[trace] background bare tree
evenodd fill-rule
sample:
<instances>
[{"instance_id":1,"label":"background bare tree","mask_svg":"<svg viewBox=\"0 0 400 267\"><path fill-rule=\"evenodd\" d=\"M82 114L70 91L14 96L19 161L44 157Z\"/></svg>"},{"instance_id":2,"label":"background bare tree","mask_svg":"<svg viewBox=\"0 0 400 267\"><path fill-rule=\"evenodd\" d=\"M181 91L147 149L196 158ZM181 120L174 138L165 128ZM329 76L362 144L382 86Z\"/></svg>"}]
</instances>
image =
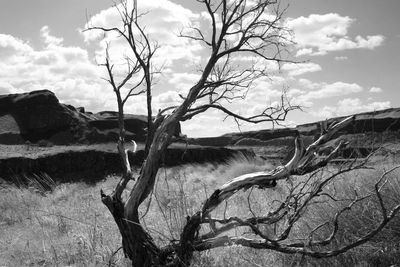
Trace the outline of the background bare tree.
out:
<instances>
[{"instance_id":1,"label":"background bare tree","mask_svg":"<svg viewBox=\"0 0 400 267\"><path fill-rule=\"evenodd\" d=\"M324 226L318 226L309 233L309 237L305 242L292 241L288 238L296 224L310 205L322 197L334 197L323 191L327 184L339 175L365 166L365 162L355 162L322 178L316 179L319 173L345 144L341 142L326 158L318 157L319 150L331 139L334 134L351 122L353 118L348 118L339 123L324 128L320 138L306 148L298 136L295 141L295 154L287 164L270 171L251 173L235 178L215 190L204 202L200 210L188 218L179 240L172 241L168 246L160 247L142 225L139 216L139 206L148 198L155 186L156 176L167 148L171 143L179 123L190 119L210 109L216 109L239 121L251 123L269 122L276 123L284 121L288 112L299 107L290 105L283 95L280 105L267 107L259 114L245 116L229 109L226 103L245 96L257 79L268 76L270 70L257 64L237 66L232 63L236 56L250 55L263 66L268 66L267 62L292 62L288 56L287 48L291 43L290 32L284 25L282 18L285 11L277 0L196 0L202 4L210 19L211 23L207 30L195 26L180 33L181 37L197 41L208 48L209 54L198 81L190 88L180 105L161 110L154 118L152 114L152 83L154 72L152 59L158 45L152 43L140 23L141 14L137 14L136 4L130 7L125 0L115 6L119 13L123 24L123 28L108 28L91 26L86 30L98 30L117 33L127 44L133 52L134 57L126 59L128 72L120 81L116 81L107 51L104 65L108 72L108 79L117 97L120 122L120 137L118 148L124 163L124 174L112 193L108 195L101 191L102 201L111 212L120 231L125 255L131 259L134 266L189 266L194 252L235 244L258 249L267 249L293 254L297 253L317 257L330 257L346 251L369 240L387 224L400 209L400 204L389 211L385 205L380 192L387 173L376 183L375 194L381 204L382 220L376 227L358 239L337 247L332 247L338 230L340 216L354 205L367 197L355 197L350 204L337 212L333 219L331 235L323 238L316 238L314 233ZM215 214L221 204L226 202L239 191L257 187L264 190L276 186L278 180L288 179L293 176L303 176L310 174L307 180L289 191L281 203L260 216L254 214L246 219L236 216L217 218ZM147 98L148 134L145 148L146 158L137 177L132 173L124 143L123 107L129 97L144 93ZM232 237L228 235L229 231L241 227L250 228L253 237ZM136 180L127 200L123 200L121 196L130 180ZM273 234L268 234L264 230L267 225L278 225L278 230ZM121 90L129 84L132 78L136 78L137 83L129 87L126 94L122 95Z\"/></svg>"}]
</instances>

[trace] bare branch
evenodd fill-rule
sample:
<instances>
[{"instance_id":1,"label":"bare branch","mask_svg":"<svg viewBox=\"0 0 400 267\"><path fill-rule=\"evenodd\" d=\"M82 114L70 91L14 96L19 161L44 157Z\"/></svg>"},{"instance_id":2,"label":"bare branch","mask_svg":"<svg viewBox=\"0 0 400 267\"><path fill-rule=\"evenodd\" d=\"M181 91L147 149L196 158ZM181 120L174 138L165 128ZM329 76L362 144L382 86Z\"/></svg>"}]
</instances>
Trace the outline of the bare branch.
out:
<instances>
[{"instance_id":1,"label":"bare branch","mask_svg":"<svg viewBox=\"0 0 400 267\"><path fill-rule=\"evenodd\" d=\"M327 142L333 135L335 133L353 121L355 117L349 117L337 124L332 126L327 133L326 133L313 143L306 149L304 149L304 145L300 139L296 137L295 144L295 153L292 159L284 166L278 166L274 171L252 173L240 176L223 185L210 196L205 203L202 210L203 214L207 214L213 210L223 201L227 199L237 192L238 190L248 188L254 186L258 186L262 188L270 186L271 182L289 177L291 175L303 175L311 172L320 167L321 163L320 162L312 163L316 156L314 153L318 147Z\"/></svg>"}]
</instances>

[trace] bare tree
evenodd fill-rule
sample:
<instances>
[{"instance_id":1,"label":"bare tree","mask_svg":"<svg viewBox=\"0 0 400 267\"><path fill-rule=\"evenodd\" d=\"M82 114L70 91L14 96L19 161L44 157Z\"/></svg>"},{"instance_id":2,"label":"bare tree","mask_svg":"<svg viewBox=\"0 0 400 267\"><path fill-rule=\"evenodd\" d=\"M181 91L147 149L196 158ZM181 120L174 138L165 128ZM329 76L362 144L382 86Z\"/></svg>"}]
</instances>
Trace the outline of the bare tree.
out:
<instances>
[{"instance_id":1,"label":"bare tree","mask_svg":"<svg viewBox=\"0 0 400 267\"><path fill-rule=\"evenodd\" d=\"M125 162L127 158L124 146L125 138L124 119L124 105L130 97L137 96L142 94L146 94L147 112L147 136L145 150L147 155L154 132L153 125L158 120L153 120L152 109L152 83L154 74L158 72L151 64L154 55L158 47L157 43L152 43L142 27L137 21L142 15L137 15L136 3L133 8L128 8L128 1L122 1L117 5L113 5L119 14L123 26L120 28L115 27L111 28L98 27L94 26L90 26L84 31L93 30L100 30L105 33L112 32L117 33L125 42L133 54L133 58L125 54L126 68L126 74L120 81L116 81L116 76L120 76L114 73L114 64L111 63L109 52L109 43L106 44L106 50L105 63L99 64L106 68L108 76L106 80L111 86L116 96L118 107L120 135L119 150ZM126 168L130 169L129 164L125 164ZM157 115L157 119L161 118Z\"/></svg>"},{"instance_id":2,"label":"bare tree","mask_svg":"<svg viewBox=\"0 0 400 267\"><path fill-rule=\"evenodd\" d=\"M348 118L339 123L325 127L320 138L306 148L298 136L295 141L296 150L292 159L285 165L268 172L250 173L236 178L216 189L204 203L200 211L189 217L178 241L173 241L165 247L160 247L142 225L139 216L139 206L148 198L155 186L157 173L161 165L162 158L171 142L180 122L191 119L210 109L217 109L235 120L253 123L267 122L278 123L284 121L289 111L300 108L290 105L283 95L280 105L267 107L259 114L245 116L229 109L226 103L245 96L257 79L268 76L270 70L252 65L236 66L232 63L236 56L249 55L259 62L292 62L287 55L287 47L290 43L290 31L283 25L282 18L285 11L277 0L197 0L204 8L210 18L211 23L208 30L195 27L181 32L181 37L197 41L209 49L209 57L203 68L199 79L182 98L182 104L162 110L153 119L151 91L153 72L152 58L157 49L157 45L151 43L149 37L139 22L142 15L137 15L136 5L130 8L125 0L115 6L121 17L123 28L109 28L90 26L87 30L100 30L104 32L116 32L128 44L135 57L126 59L128 68L127 75L118 83L113 72L113 66L110 62L108 52L104 65L108 72L108 79L117 97L120 121L120 137L118 148L124 163L124 174L112 193L107 196L102 190L101 199L113 216L122 236L122 243L125 255L131 259L134 266L186 266L190 264L194 251L201 251L234 244L260 249L268 249L288 253L296 253L318 257L330 257L346 251L369 240L387 224L399 210L400 206L396 206L389 212L383 203L380 191L380 179L376 185L376 195L381 202L382 220L378 226L356 241L338 248L323 250L333 242L337 231L339 218L343 212L364 198L357 197L345 208L339 211L332 222L334 226L331 235L321 240L314 239L312 234L320 228L311 231L308 242L288 242L288 236L309 205L324 194L324 188L333 179L342 173L363 167L365 164L351 164L347 167L316 181L308 187L293 188L279 206L262 216L217 218L213 215L219 206L240 191L256 187L266 190L277 185L277 181L294 176L303 176L310 173L313 178L345 144L341 142L328 156L322 159L318 155L320 148L330 140L334 134L351 122L353 118ZM124 143L123 108L128 98L145 92L147 98L148 132L146 144L146 158L136 179L133 176ZM224 234L235 228L246 227L252 231L254 238L232 237ZM272 236L264 233L262 225L281 224L281 231ZM138 83L130 88L125 96L121 96L121 89L136 75L143 75ZM129 180L136 180L127 200L123 201L121 196ZM211 232L200 234L201 230L208 228Z\"/></svg>"}]
</instances>

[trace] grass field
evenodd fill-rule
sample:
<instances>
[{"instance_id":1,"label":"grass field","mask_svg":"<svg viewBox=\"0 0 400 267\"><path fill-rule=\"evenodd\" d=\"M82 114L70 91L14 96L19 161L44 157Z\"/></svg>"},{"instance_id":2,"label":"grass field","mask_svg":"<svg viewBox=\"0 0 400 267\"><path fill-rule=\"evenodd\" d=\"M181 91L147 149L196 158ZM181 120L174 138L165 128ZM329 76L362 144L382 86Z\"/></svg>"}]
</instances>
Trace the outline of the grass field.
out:
<instances>
[{"instance_id":1,"label":"grass field","mask_svg":"<svg viewBox=\"0 0 400 267\"><path fill-rule=\"evenodd\" d=\"M130 266L129 260L124 259L122 250L117 251L121 245L119 233L111 215L100 200L100 188L110 192L118 180L117 176L111 176L95 185L80 183L55 185L52 191L45 192L36 186L20 188L2 183L0 190L0 266L110 266ZM144 225L160 245L177 238L185 222L187 216L197 211L205 198L211 194L213 188L236 176L246 173L271 168L271 166L260 161L250 161L244 158L236 158L226 164L217 166L212 164L188 165L160 170L157 185L150 201L146 202L142 206L142 215L146 214L142 221ZM400 263L400 218L396 218L380 235L370 242L338 257L318 260L298 255L287 255L270 251L258 251L237 246L222 248L196 254L192 266L388 266ZM376 225L380 218L377 199L371 198L357 206L343 216L341 224L346 230L338 234L337 244L347 241ZM287 189L287 182L281 181L275 189L247 191L240 193L230 201L226 213L230 215L246 216L249 212L247 198L253 203L254 212L264 212L269 210L274 200L281 199ZM339 192L338 197L353 196L355 190L361 195L369 193L383 169L389 169L391 165L381 165L375 170L361 170L342 176L327 189ZM302 236L302 233L333 217L334 211L342 207L343 203L327 202L318 204L307 210L294 231L294 235ZM384 191L385 201L389 207L400 202L400 170L392 173ZM320 235L328 234L328 230L321 229ZM238 230L230 234L243 233Z\"/></svg>"}]
</instances>

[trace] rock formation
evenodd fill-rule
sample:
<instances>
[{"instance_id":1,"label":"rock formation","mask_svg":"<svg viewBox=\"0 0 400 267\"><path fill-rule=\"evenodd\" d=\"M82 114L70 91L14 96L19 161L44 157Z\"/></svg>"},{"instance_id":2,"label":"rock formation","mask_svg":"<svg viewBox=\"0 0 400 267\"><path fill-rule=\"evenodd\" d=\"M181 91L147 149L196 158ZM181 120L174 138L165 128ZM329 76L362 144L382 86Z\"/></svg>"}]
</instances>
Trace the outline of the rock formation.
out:
<instances>
[{"instance_id":1,"label":"rock formation","mask_svg":"<svg viewBox=\"0 0 400 267\"><path fill-rule=\"evenodd\" d=\"M81 113L75 111L60 103L54 94L48 90L41 90L27 93L4 95L0 96L0 116L1 120L0 143L12 143L11 136L14 136L14 140L22 142L24 141L37 142L42 139L47 140L51 140L58 143L69 143L79 138L82 126L87 123L88 118Z\"/></svg>"},{"instance_id":2,"label":"rock formation","mask_svg":"<svg viewBox=\"0 0 400 267\"><path fill-rule=\"evenodd\" d=\"M331 118L326 121L321 121L299 125L293 128L287 128L269 129L236 133L230 133L218 137L200 138L195 138L190 140L190 143L195 144L209 146L231 146L235 145L246 146L261 146L275 143L280 146L285 144L292 145L294 137L298 134L302 135L307 141L311 141L321 133L321 123L324 123L328 125L334 122L340 121L345 117L337 117L335 118ZM388 131L400 131L400 108L392 108L378 111L355 114L355 119L353 123L349 125L340 132L339 135L351 134L351 135L371 132L380 133Z\"/></svg>"},{"instance_id":3,"label":"rock formation","mask_svg":"<svg viewBox=\"0 0 400 267\"><path fill-rule=\"evenodd\" d=\"M118 117L117 112L109 111L100 112L95 114L88 112L82 107L76 108L73 106L60 103L54 93L48 90L42 90L20 94L0 95L0 144L22 144L28 141L32 143L36 143L42 140L54 144L91 143L113 142L118 139ZM125 120L126 136L127 140L135 140L139 142L145 141L146 137L147 117L140 115L125 114Z\"/></svg>"}]
</instances>

